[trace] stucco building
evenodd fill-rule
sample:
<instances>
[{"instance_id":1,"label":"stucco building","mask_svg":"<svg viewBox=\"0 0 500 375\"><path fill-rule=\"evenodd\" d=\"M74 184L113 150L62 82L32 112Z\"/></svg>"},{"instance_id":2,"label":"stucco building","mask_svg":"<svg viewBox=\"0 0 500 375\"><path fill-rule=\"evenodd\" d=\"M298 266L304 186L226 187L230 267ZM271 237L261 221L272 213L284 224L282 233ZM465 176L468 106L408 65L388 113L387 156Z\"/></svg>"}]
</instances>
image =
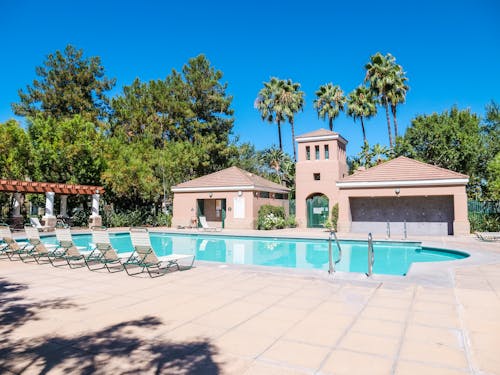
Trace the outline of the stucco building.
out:
<instances>
[{"instance_id":1,"label":"stucco building","mask_svg":"<svg viewBox=\"0 0 500 375\"><path fill-rule=\"evenodd\" d=\"M254 229L256 226L258 210L263 205L268 204L283 207L288 217L289 211L289 189L283 186L236 167L232 167L185 182L173 187L172 192L174 193L172 226L196 226L198 216L205 216L210 225L216 227L239 229Z\"/></svg>"},{"instance_id":2,"label":"stucco building","mask_svg":"<svg viewBox=\"0 0 500 375\"><path fill-rule=\"evenodd\" d=\"M348 176L345 149L347 141L337 133L322 129L298 137L298 159L296 167L296 217L300 227L320 227L329 216L332 208L337 202L339 209L338 230L344 232L385 233L389 225L392 234L402 233L406 226L407 234L420 235L435 235L468 234L470 230L467 212L467 197L465 188L468 182L468 176L435 166L404 157L400 157Z\"/></svg>"}]
</instances>

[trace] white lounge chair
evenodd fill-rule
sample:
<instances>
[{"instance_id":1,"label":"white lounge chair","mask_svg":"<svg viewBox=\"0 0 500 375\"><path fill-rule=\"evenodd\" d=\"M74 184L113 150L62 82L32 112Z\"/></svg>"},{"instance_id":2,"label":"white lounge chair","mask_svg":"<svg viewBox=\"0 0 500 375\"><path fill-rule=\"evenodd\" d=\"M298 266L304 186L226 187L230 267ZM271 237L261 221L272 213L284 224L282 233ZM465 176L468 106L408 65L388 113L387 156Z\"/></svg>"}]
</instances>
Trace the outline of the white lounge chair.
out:
<instances>
[{"instance_id":1,"label":"white lounge chair","mask_svg":"<svg viewBox=\"0 0 500 375\"><path fill-rule=\"evenodd\" d=\"M206 220L206 217L204 216L199 216L199 221L202 227L199 229L206 231L220 231L221 229L222 228L213 227L209 226L209 225Z\"/></svg>"},{"instance_id":2,"label":"white lounge chair","mask_svg":"<svg viewBox=\"0 0 500 375\"><path fill-rule=\"evenodd\" d=\"M476 235L480 240L485 241L491 242L496 241L500 241L500 232L475 232Z\"/></svg>"},{"instance_id":3,"label":"white lounge chair","mask_svg":"<svg viewBox=\"0 0 500 375\"><path fill-rule=\"evenodd\" d=\"M54 229L54 227L42 225L39 220L38 217L30 217L30 221L31 225L41 231L49 231Z\"/></svg>"},{"instance_id":4,"label":"white lounge chair","mask_svg":"<svg viewBox=\"0 0 500 375\"><path fill-rule=\"evenodd\" d=\"M49 244L44 244L41 240L39 232L37 228L32 226L26 225L25 227L25 231L27 239L33 248L25 253L26 256L19 255L24 262L29 262L29 259L32 258L38 263L40 263L40 259L47 258L47 261L50 261L50 257L55 257L57 253L56 254L57 245Z\"/></svg>"},{"instance_id":5,"label":"white lounge chair","mask_svg":"<svg viewBox=\"0 0 500 375\"><path fill-rule=\"evenodd\" d=\"M10 259L8 260L13 260L13 256L17 254L21 261L22 259L21 255L30 251L34 247L30 243L25 241L21 242L17 242L13 237L10 227L6 224L0 224L0 240L3 242L0 246L0 255L5 255Z\"/></svg>"},{"instance_id":6,"label":"white lounge chair","mask_svg":"<svg viewBox=\"0 0 500 375\"><path fill-rule=\"evenodd\" d=\"M116 272L124 270L123 264L132 254L132 252L118 253L113 247L110 240L109 234L106 228L102 227L92 227L92 240L95 247L90 254L84 259L90 271L106 268L110 272ZM91 268L89 263L97 263L103 266L99 268Z\"/></svg>"},{"instance_id":7,"label":"white lounge chair","mask_svg":"<svg viewBox=\"0 0 500 375\"><path fill-rule=\"evenodd\" d=\"M192 259L190 265L185 268L190 268L194 265L195 255L193 254L173 254L158 257L154 251L151 244L148 230L145 228L130 228L130 234L134 250L133 254L129 258L123 265L128 275L134 275L139 274L147 270L150 277L155 277L163 275L169 271L171 267L176 267L179 271L181 268L178 261L188 259ZM139 272L130 273L129 268L132 266L140 269Z\"/></svg>"}]
</instances>

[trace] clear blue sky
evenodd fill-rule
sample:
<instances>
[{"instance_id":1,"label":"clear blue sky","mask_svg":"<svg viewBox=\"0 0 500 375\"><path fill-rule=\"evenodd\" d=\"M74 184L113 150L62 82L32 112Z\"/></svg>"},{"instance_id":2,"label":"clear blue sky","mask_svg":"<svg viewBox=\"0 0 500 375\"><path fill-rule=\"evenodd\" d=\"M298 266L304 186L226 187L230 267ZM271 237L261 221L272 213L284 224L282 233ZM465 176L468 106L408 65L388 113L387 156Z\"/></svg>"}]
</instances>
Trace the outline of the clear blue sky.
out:
<instances>
[{"instance_id":1,"label":"clear blue sky","mask_svg":"<svg viewBox=\"0 0 500 375\"><path fill-rule=\"evenodd\" d=\"M406 104L399 108L399 124L404 130L415 115L443 111L455 104L483 115L485 106L492 98L500 102L500 3L496 1L344 1L171 1L14 1L0 0L0 30L2 54L0 60L0 123L14 116L9 105L18 100L17 90L31 84L35 76L35 68L45 60L45 56L69 43L84 50L86 55L100 55L108 76L117 78L117 86L111 94L116 95L137 76L142 80L163 79L173 68L180 70L190 57L204 53L215 67L223 71L229 93L234 96L235 123L234 132L243 141L251 141L259 150L277 143L276 127L263 123L253 105L257 92L270 77L290 78L300 83L306 94L306 108L296 118L296 135L329 125L317 118L312 104L317 86L329 82L337 83L348 93L364 79L363 66L374 52L392 53L407 72L411 89ZM348 155L357 153L361 144L361 127L342 113L334 124L335 129L350 141ZM370 143L388 143L384 111L380 109L378 116L367 123L367 133ZM285 149L291 153L292 147L290 129L287 124L283 129Z\"/></svg>"}]
</instances>

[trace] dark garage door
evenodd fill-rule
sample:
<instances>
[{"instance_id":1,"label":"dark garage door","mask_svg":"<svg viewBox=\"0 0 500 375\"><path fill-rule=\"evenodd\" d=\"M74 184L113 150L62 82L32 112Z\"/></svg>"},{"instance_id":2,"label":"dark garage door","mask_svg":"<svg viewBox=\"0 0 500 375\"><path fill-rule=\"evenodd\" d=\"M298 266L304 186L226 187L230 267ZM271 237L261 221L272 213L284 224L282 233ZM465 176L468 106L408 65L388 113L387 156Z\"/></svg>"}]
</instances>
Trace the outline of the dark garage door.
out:
<instances>
[{"instance_id":1,"label":"dark garage door","mask_svg":"<svg viewBox=\"0 0 500 375\"><path fill-rule=\"evenodd\" d=\"M390 223L391 231L391 235L403 233L404 222L406 221L408 235L449 235L453 234L453 223L454 217L453 196L431 196L423 197L385 197L363 198L350 198L350 204L352 219L352 231L364 233L386 233L387 222Z\"/></svg>"}]
</instances>

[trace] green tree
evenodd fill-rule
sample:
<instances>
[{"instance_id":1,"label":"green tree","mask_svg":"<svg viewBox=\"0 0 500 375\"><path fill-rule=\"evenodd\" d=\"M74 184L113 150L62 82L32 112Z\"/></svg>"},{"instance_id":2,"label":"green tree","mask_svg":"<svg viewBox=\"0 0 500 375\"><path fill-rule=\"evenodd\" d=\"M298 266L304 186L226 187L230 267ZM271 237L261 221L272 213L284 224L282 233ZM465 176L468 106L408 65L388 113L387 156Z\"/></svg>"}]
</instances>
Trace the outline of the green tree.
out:
<instances>
[{"instance_id":1,"label":"green tree","mask_svg":"<svg viewBox=\"0 0 500 375\"><path fill-rule=\"evenodd\" d=\"M34 80L32 86L27 86L26 91L19 90L20 102L12 105L14 113L19 116L51 118L59 119L76 115L80 115L86 119L94 121L106 117L108 113L108 100L105 93L113 88L115 80L106 77L99 57L83 58L83 50L78 50L69 44L63 52L57 51L53 54L49 54L43 65L36 68L38 78Z\"/></svg>"},{"instance_id":2,"label":"green tree","mask_svg":"<svg viewBox=\"0 0 500 375\"><path fill-rule=\"evenodd\" d=\"M103 136L95 124L76 114L73 118L59 119L40 117L30 121L28 125L28 131L33 147L34 158L41 180L52 182L98 185L101 181L100 176L105 166L103 155L104 140Z\"/></svg>"},{"instance_id":3,"label":"green tree","mask_svg":"<svg viewBox=\"0 0 500 375\"><path fill-rule=\"evenodd\" d=\"M264 87L259 92L254 104L255 108L261 113L261 117L263 121L267 121L270 123L276 122L278 130L279 149L283 151L281 129L281 124L285 119L285 108L281 100L281 94L284 88L285 82L282 80L275 77L272 77L269 82L264 82Z\"/></svg>"},{"instance_id":4,"label":"green tree","mask_svg":"<svg viewBox=\"0 0 500 375\"><path fill-rule=\"evenodd\" d=\"M151 139L155 148L162 149L169 142L191 142L205 150L205 158L198 164L197 171L199 175L216 171L227 166L231 157L231 149L229 145L229 138L234 122L233 111L230 107L232 97L227 94L227 84L221 82L222 72L215 70L204 55L189 60L180 73L173 71L166 79L143 83L137 79L129 86L124 87L123 94L111 101L114 114L111 127L111 134L123 136L131 142L144 137Z\"/></svg>"},{"instance_id":5,"label":"green tree","mask_svg":"<svg viewBox=\"0 0 500 375\"><path fill-rule=\"evenodd\" d=\"M319 117L324 120L328 118L330 131L333 131L333 123L334 119L338 117L340 111L344 111L344 107L346 103L346 99L342 90L339 85L333 85L332 83L328 83L319 87L315 94L316 98L314 101L314 108L316 108Z\"/></svg>"},{"instance_id":6,"label":"green tree","mask_svg":"<svg viewBox=\"0 0 500 375\"><path fill-rule=\"evenodd\" d=\"M363 135L364 143L368 143L364 124L364 120L372 117L377 114L376 101L374 97L373 92L364 86L360 85L349 94L347 101L347 114L353 118L353 120L360 119L361 126Z\"/></svg>"},{"instance_id":7,"label":"green tree","mask_svg":"<svg viewBox=\"0 0 500 375\"><path fill-rule=\"evenodd\" d=\"M384 107L386 112L386 116L390 148L393 149L393 140L389 110L389 92L393 89L395 77L394 71L395 63L395 59L391 54L383 55L378 51L376 54L371 56L369 61L365 66L366 73L365 82L369 83L370 90L377 96L380 102Z\"/></svg>"},{"instance_id":8,"label":"green tree","mask_svg":"<svg viewBox=\"0 0 500 375\"><path fill-rule=\"evenodd\" d=\"M392 116L393 114L394 131L395 139L399 136L398 132L397 113L397 105L405 103L406 99L406 95L409 89L409 87L406 83L408 79L407 78L401 66L394 63L392 71L393 77L393 81L392 85L387 92L387 98L391 108Z\"/></svg>"},{"instance_id":9,"label":"green tree","mask_svg":"<svg viewBox=\"0 0 500 375\"><path fill-rule=\"evenodd\" d=\"M500 200L500 151L488 164L487 170L488 172L488 186L490 194L490 198L496 200Z\"/></svg>"},{"instance_id":10,"label":"green tree","mask_svg":"<svg viewBox=\"0 0 500 375\"><path fill-rule=\"evenodd\" d=\"M4 123L0 123L0 177L7 179L25 180L30 177L34 177L36 166L33 159L34 156L30 140L26 132L16 120L9 120Z\"/></svg>"},{"instance_id":11,"label":"green tree","mask_svg":"<svg viewBox=\"0 0 500 375\"><path fill-rule=\"evenodd\" d=\"M300 84L292 82L289 78L284 84L283 89L280 95L280 101L284 109L285 115L289 122L291 127L293 149L294 163L297 159L296 156L295 133L294 124L295 114L298 112L303 110L304 104L304 92L300 90Z\"/></svg>"},{"instance_id":12,"label":"green tree","mask_svg":"<svg viewBox=\"0 0 500 375\"><path fill-rule=\"evenodd\" d=\"M395 156L402 155L415 158L419 160L458 172L470 175L469 192L480 190L484 174L481 170L480 161L485 153L483 140L481 134L480 118L468 110L460 110L455 106L449 111L445 111L440 114L435 113L431 115L419 115L413 119L404 136L399 140L395 150Z\"/></svg>"}]
</instances>

